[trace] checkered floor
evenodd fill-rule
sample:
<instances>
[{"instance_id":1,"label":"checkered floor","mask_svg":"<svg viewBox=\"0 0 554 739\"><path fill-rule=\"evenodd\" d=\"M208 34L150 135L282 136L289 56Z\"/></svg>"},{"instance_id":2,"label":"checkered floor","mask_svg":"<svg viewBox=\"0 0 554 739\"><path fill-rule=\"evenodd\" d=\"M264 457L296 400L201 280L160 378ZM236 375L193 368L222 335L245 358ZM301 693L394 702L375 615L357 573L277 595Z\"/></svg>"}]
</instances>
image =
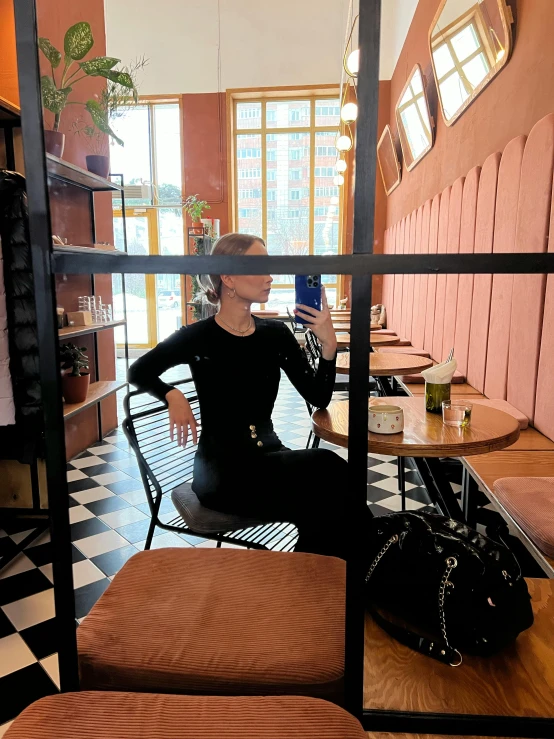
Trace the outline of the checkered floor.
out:
<instances>
[{"instance_id":1,"label":"checkered floor","mask_svg":"<svg viewBox=\"0 0 554 739\"><path fill-rule=\"evenodd\" d=\"M136 460L121 431L117 430L68 464L67 474L70 497L70 513L76 612L78 622L82 620L124 563L136 552L143 549L149 522L149 511ZM47 532L29 546L0 575L0 738L10 721L26 706L42 696L56 692L58 684L57 647L55 633L50 536ZM305 449L310 426L306 405L285 377L282 382L274 414L275 427L284 444L292 449ZM396 458L374 454L368 458L368 504L376 516L400 510L400 499L398 494ZM416 472L406 470L407 506L409 510L432 510L425 490ZM179 535L157 529L152 548L172 546L215 546L215 542L187 535ZM20 523L6 530L0 530L0 556L5 554L27 535L25 523ZM171 500L163 500L161 514L171 518L175 515ZM322 443L322 447L331 448L346 459L347 450ZM338 393L336 399L348 396Z\"/></svg>"}]
</instances>

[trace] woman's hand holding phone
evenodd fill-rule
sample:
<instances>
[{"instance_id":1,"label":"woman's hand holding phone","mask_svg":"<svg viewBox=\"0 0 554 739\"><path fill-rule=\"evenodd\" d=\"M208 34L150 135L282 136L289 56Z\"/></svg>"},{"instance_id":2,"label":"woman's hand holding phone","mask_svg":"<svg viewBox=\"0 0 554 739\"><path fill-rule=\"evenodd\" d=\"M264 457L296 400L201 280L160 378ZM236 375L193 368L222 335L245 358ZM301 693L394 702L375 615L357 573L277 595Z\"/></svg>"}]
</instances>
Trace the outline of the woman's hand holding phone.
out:
<instances>
[{"instance_id":1,"label":"woman's hand holding phone","mask_svg":"<svg viewBox=\"0 0 554 739\"><path fill-rule=\"evenodd\" d=\"M175 438L179 446L185 447L188 439L189 428L195 445L197 442L197 423L193 412L189 402L180 390L175 388L168 392L165 397L168 404L170 428L170 437L173 442Z\"/></svg>"},{"instance_id":2,"label":"woman's hand holding phone","mask_svg":"<svg viewBox=\"0 0 554 739\"><path fill-rule=\"evenodd\" d=\"M303 319L306 325L311 329L322 345L322 355L324 359L331 360L335 358L337 347L337 343L335 331L333 327L332 320L326 297L325 288L322 287L321 295L322 305L322 310L320 311L302 304L297 305L294 311L295 315Z\"/></svg>"}]
</instances>

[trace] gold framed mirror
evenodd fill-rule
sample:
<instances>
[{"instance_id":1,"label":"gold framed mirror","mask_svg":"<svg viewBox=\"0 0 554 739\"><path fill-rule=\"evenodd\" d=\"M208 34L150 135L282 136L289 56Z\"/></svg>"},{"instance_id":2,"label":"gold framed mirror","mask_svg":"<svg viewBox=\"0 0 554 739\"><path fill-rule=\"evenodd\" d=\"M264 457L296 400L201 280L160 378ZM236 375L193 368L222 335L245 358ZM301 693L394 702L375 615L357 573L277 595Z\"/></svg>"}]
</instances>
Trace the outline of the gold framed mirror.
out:
<instances>
[{"instance_id":1,"label":"gold framed mirror","mask_svg":"<svg viewBox=\"0 0 554 739\"><path fill-rule=\"evenodd\" d=\"M512 49L512 32L513 14L505 0L442 0L429 32L429 42L432 65L438 92L439 102L446 125L452 125L508 62Z\"/></svg>"},{"instance_id":2,"label":"gold framed mirror","mask_svg":"<svg viewBox=\"0 0 554 739\"><path fill-rule=\"evenodd\" d=\"M396 108L396 118L405 167L409 171L414 168L417 164L431 149L433 145L433 134L434 122L431 116L425 87L425 83L420 66L416 63L400 95Z\"/></svg>"},{"instance_id":3,"label":"gold framed mirror","mask_svg":"<svg viewBox=\"0 0 554 739\"><path fill-rule=\"evenodd\" d=\"M377 156L385 190L387 197L400 184L401 178L401 171L400 164L392 136L390 127L387 123L377 145Z\"/></svg>"}]
</instances>

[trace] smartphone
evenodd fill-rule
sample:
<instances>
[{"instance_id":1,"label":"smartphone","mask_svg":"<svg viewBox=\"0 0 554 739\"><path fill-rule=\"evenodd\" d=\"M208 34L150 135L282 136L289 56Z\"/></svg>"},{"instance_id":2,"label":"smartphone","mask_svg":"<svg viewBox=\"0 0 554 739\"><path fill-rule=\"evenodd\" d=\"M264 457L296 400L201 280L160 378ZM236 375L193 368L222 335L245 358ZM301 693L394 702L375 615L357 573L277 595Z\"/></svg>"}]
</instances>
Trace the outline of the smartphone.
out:
<instances>
[{"instance_id":1,"label":"smartphone","mask_svg":"<svg viewBox=\"0 0 554 739\"><path fill-rule=\"evenodd\" d=\"M295 296L296 304L302 304L321 311L321 275L295 275ZM305 320L296 315L296 322L304 324Z\"/></svg>"}]
</instances>

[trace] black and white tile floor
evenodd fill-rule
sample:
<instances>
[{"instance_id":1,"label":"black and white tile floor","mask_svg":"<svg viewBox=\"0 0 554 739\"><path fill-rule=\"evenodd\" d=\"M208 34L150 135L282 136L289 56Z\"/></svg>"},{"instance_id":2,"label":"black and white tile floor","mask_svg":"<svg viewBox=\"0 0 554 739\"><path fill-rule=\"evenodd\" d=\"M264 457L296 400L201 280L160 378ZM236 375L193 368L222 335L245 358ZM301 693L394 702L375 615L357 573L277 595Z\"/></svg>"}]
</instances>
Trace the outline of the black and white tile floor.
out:
<instances>
[{"instance_id":1,"label":"black and white tile floor","mask_svg":"<svg viewBox=\"0 0 554 739\"><path fill-rule=\"evenodd\" d=\"M123 564L138 551L143 549L149 522L149 511L136 460L122 432L118 429L68 464L67 476L70 496L70 513L76 610L78 622L83 619ZM0 573L0 738L4 734L10 721L27 705L43 696L57 691L59 682L55 630L50 536L47 531ZM305 449L310 425L305 403L284 377L274 412L275 427L285 445L293 449ZM400 498L398 494L396 458L380 455L368 457L368 504L376 516L400 510ZM426 492L416 472L406 470L407 506L409 510L431 510ZM215 542L158 530L153 541L153 548L173 546L215 547ZM20 523L9 530L0 530L0 557L26 536L25 525ZM161 512L170 518L175 515L171 500L163 500ZM348 451L322 443L345 458Z\"/></svg>"}]
</instances>

